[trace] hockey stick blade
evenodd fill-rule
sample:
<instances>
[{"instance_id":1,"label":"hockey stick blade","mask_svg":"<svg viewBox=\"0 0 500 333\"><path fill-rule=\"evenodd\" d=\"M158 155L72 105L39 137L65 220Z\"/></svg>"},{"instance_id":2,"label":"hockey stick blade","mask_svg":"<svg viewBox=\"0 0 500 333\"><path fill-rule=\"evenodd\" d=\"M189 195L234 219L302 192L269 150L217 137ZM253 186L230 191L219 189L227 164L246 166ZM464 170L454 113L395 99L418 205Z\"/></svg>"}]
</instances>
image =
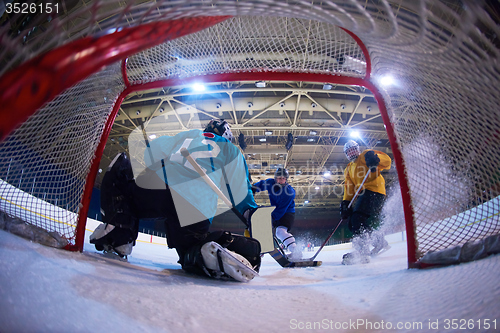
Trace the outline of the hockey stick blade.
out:
<instances>
[{"instance_id":1,"label":"hockey stick blade","mask_svg":"<svg viewBox=\"0 0 500 333\"><path fill-rule=\"evenodd\" d=\"M274 251L269 252L273 259L275 259L281 266L285 268L304 267L311 267L320 266L322 263L322 261L300 260L295 261L291 261L285 256L277 249L272 250Z\"/></svg>"}]
</instances>

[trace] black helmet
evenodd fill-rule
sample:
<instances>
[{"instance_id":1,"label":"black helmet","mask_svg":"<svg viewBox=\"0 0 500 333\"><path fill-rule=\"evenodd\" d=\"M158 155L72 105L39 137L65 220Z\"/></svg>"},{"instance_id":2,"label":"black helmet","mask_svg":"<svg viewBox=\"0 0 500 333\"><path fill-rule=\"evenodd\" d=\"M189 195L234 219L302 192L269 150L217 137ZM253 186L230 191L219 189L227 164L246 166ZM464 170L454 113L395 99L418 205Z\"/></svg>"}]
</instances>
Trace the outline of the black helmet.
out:
<instances>
[{"instance_id":1,"label":"black helmet","mask_svg":"<svg viewBox=\"0 0 500 333\"><path fill-rule=\"evenodd\" d=\"M278 168L275 172L274 178L276 179L278 176L282 176L286 178L287 179L289 178L289 174L287 170L284 168L280 168L282 167Z\"/></svg>"},{"instance_id":2,"label":"black helmet","mask_svg":"<svg viewBox=\"0 0 500 333\"><path fill-rule=\"evenodd\" d=\"M212 119L208 124L204 130L204 132L208 132L216 134L225 138L229 140L230 142L233 138L233 135L230 128L228 123L225 120L221 119Z\"/></svg>"}]
</instances>

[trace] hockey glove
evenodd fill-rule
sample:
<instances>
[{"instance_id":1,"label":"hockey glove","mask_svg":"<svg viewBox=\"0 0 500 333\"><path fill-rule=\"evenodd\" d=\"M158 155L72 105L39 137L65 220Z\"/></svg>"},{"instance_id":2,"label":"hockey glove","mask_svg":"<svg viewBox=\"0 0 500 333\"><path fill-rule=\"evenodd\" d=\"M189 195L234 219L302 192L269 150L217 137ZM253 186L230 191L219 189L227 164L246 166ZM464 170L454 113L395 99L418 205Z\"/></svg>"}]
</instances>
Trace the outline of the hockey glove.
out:
<instances>
[{"instance_id":1,"label":"hockey glove","mask_svg":"<svg viewBox=\"0 0 500 333\"><path fill-rule=\"evenodd\" d=\"M374 172L379 164L380 163L380 159L374 151L369 151L364 155L366 164L371 171Z\"/></svg>"},{"instance_id":2,"label":"hockey glove","mask_svg":"<svg viewBox=\"0 0 500 333\"><path fill-rule=\"evenodd\" d=\"M341 203L340 210L342 219L345 220L349 219L352 214L352 207L349 207L350 201L346 200L343 200Z\"/></svg>"}]
</instances>

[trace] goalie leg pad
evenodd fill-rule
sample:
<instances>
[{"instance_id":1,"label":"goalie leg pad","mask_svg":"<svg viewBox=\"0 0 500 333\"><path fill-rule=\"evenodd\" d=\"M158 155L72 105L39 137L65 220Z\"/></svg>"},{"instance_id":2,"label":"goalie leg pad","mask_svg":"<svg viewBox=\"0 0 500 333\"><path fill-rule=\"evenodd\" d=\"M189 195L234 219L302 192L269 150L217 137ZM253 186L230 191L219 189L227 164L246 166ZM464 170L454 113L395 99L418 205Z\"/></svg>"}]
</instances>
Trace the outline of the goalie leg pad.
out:
<instances>
[{"instance_id":1,"label":"goalie leg pad","mask_svg":"<svg viewBox=\"0 0 500 333\"><path fill-rule=\"evenodd\" d=\"M224 248L219 244L213 241L205 244L201 247L201 254L206 268L211 272L211 276L215 278L224 278L225 275L229 276L237 281L243 282L247 282L259 275L252 267L249 261L243 256Z\"/></svg>"},{"instance_id":2,"label":"goalie leg pad","mask_svg":"<svg viewBox=\"0 0 500 333\"><path fill-rule=\"evenodd\" d=\"M180 258L179 262L184 270L191 273L201 275L207 275L214 278L231 278L240 281L248 281L257 275L261 263L260 250L260 244L256 239L233 235L226 231L217 231L211 233L201 242L185 251L178 251ZM235 270L228 266L228 273L224 269L228 262L233 262L232 266L238 267L245 272L232 274ZM205 256L202 255L202 247L213 242L212 246L206 246L204 249ZM219 260L223 261L222 265L215 265L220 263ZM222 270L218 269L222 266Z\"/></svg>"},{"instance_id":3,"label":"goalie leg pad","mask_svg":"<svg viewBox=\"0 0 500 333\"><path fill-rule=\"evenodd\" d=\"M125 153L120 153L113 160L103 178L101 188L101 199L100 203L103 222L124 228L138 229L138 220L135 216L135 209L133 200L134 186L133 173L131 163Z\"/></svg>"},{"instance_id":4,"label":"goalie leg pad","mask_svg":"<svg viewBox=\"0 0 500 333\"><path fill-rule=\"evenodd\" d=\"M261 265L261 246L258 240L253 238L236 235L232 235L233 240L227 247L227 249L240 255L244 257L251 265L252 269L258 273Z\"/></svg>"}]
</instances>

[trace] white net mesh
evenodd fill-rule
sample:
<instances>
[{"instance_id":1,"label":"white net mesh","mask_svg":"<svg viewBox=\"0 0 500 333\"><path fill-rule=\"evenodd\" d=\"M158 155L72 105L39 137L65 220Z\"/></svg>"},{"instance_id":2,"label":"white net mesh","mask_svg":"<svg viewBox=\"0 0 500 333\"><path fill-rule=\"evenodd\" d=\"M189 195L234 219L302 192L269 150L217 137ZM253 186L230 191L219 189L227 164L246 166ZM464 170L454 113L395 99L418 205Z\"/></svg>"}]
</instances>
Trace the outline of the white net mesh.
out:
<instances>
[{"instance_id":1,"label":"white net mesh","mask_svg":"<svg viewBox=\"0 0 500 333\"><path fill-rule=\"evenodd\" d=\"M9 18L16 23L3 26L0 53L2 74L43 52L85 36L103 34L111 28L137 26L148 22L163 21L185 17L231 15L235 17L205 30L144 51L130 58L127 64L128 80L134 83L221 73L280 71L340 75L362 78L367 74L367 62L371 61L372 78L391 72L401 84L386 91L375 79L370 79L382 92L405 164L414 214L416 258L428 252L488 237L500 231L498 201L492 200L500 194L500 115L498 111L499 60L500 31L493 1L355 1L318 2L283 1L251 1L244 2L222 1L93 1L79 8L63 8L58 16L39 15L28 21L21 15ZM33 196L77 213L84 182L105 122L116 97L122 89L119 66L112 66L70 89L35 114L0 146L0 175L3 180ZM348 29L358 36L366 46L371 59L366 59L354 40L338 26ZM32 180L45 178L56 179L39 190ZM0 193L3 202L20 202L6 190ZM21 201L23 207L31 205Z\"/></svg>"},{"instance_id":2,"label":"white net mesh","mask_svg":"<svg viewBox=\"0 0 500 333\"><path fill-rule=\"evenodd\" d=\"M119 66L111 66L69 89L38 111L26 122L0 144L0 172L2 180L0 184L0 210L17 217L29 223L58 233L68 239L73 240L85 184L106 121L117 96L124 87L116 80Z\"/></svg>"},{"instance_id":3,"label":"white net mesh","mask_svg":"<svg viewBox=\"0 0 500 333\"><path fill-rule=\"evenodd\" d=\"M341 74L363 78L366 72L366 61L360 48L351 36L338 27L329 24L307 20L279 17L237 17L204 30L155 47L130 58L127 63L127 74L130 82L140 81L145 82L174 78L182 78L202 75L248 71L283 71L334 74Z\"/></svg>"}]
</instances>

